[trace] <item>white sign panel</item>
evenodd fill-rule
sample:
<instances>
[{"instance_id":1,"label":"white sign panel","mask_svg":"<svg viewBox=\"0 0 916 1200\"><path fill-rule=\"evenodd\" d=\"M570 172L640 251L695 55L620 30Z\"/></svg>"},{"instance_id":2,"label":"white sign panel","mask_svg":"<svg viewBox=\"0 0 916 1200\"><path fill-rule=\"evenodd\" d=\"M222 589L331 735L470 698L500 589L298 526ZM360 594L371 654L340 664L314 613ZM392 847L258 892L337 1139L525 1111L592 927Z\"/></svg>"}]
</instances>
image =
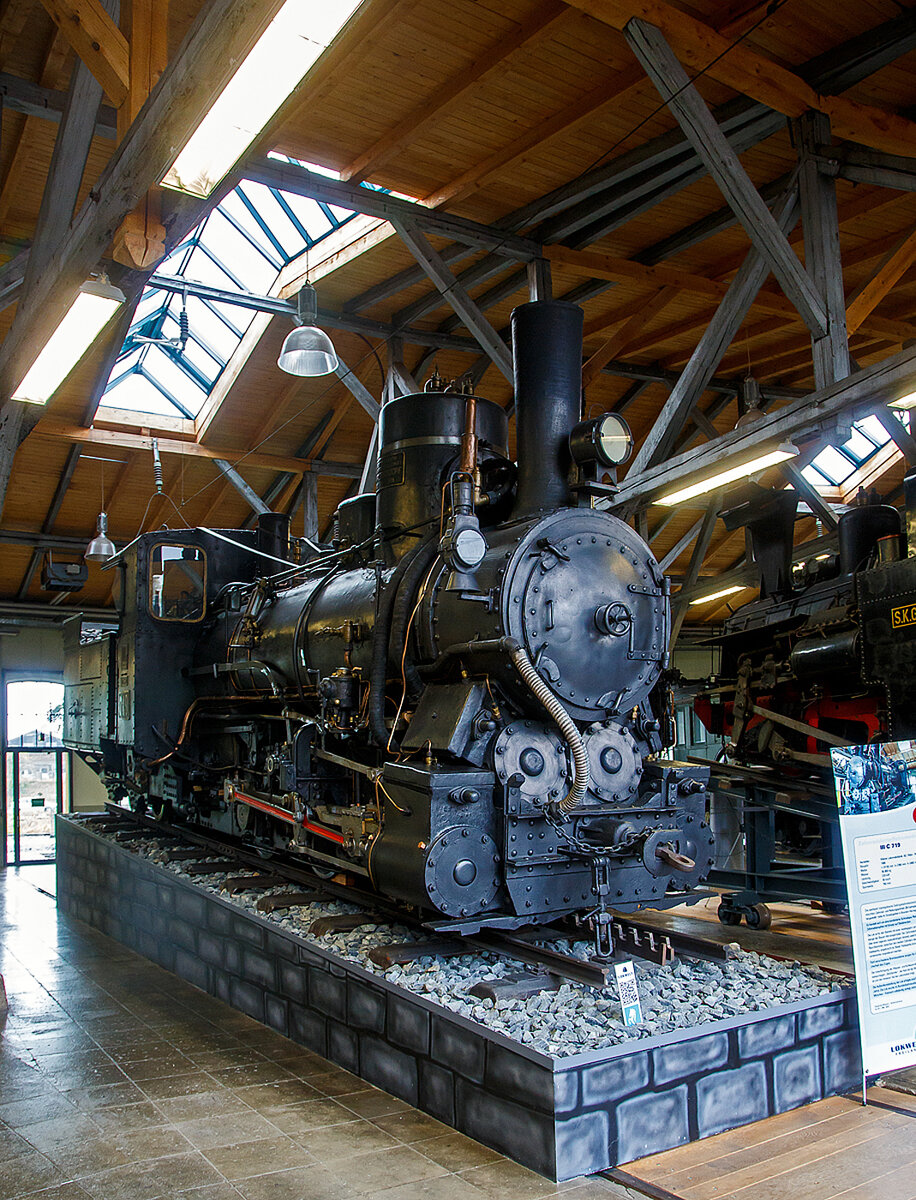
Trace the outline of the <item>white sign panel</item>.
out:
<instances>
[{"instance_id":1,"label":"white sign panel","mask_svg":"<svg viewBox=\"0 0 916 1200\"><path fill-rule=\"evenodd\" d=\"M871 1076L916 1065L916 741L831 749L840 815L840 830L844 855L859 1011L859 1025L865 1075Z\"/></svg>"},{"instance_id":2,"label":"white sign panel","mask_svg":"<svg viewBox=\"0 0 916 1200\"><path fill-rule=\"evenodd\" d=\"M614 966L619 998L621 1005L623 1022L625 1026L639 1025L642 1020L641 1007L634 965L632 961L627 961Z\"/></svg>"}]
</instances>

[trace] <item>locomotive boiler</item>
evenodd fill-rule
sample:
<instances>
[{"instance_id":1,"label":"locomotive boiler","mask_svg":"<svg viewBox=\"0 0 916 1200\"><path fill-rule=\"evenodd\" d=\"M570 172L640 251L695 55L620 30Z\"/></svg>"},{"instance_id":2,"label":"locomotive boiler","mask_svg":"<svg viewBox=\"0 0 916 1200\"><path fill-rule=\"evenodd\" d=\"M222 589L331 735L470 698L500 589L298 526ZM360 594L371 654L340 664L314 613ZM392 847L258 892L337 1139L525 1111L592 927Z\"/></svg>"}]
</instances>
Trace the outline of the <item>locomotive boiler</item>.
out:
<instances>
[{"instance_id":1,"label":"locomotive boiler","mask_svg":"<svg viewBox=\"0 0 916 1200\"><path fill-rule=\"evenodd\" d=\"M659 689L670 630L668 584L649 548L629 526L594 505L613 488L601 480L627 434L619 417L581 423L582 310L570 304L539 302L520 306L512 315L518 465L509 458L507 411L459 385L392 399L381 412L376 491L341 503L329 547L289 539L288 518L267 513L254 531L197 529L146 533L118 556L119 630L88 644L73 631L67 656L66 743L91 760L115 799L307 859L316 869L352 878L399 902L435 928L468 932L573 919L591 921L601 954L610 952L609 911L682 903L711 866L712 840L705 820L707 769L663 758Z\"/></svg>"}]
</instances>

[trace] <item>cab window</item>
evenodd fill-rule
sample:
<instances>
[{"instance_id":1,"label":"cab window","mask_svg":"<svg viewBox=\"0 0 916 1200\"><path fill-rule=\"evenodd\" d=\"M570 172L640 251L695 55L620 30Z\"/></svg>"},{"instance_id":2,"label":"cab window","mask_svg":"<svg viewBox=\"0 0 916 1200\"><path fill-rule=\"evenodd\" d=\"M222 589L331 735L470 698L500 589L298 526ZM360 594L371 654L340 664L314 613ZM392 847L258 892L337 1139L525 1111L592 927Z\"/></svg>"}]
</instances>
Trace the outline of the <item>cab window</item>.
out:
<instances>
[{"instance_id":1,"label":"cab window","mask_svg":"<svg viewBox=\"0 0 916 1200\"><path fill-rule=\"evenodd\" d=\"M150 560L150 589L149 604L152 615L161 620L170 621L193 622L201 620L204 616L206 592L206 553L197 547L167 544L158 544L152 550Z\"/></svg>"}]
</instances>

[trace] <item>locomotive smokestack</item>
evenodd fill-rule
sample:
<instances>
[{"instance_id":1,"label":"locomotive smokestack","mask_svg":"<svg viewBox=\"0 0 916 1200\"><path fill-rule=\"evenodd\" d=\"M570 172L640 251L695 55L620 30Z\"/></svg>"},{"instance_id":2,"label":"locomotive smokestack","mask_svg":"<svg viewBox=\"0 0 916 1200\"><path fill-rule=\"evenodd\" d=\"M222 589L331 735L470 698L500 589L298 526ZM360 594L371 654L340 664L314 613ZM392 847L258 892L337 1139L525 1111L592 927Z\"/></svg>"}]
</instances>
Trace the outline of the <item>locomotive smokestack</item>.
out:
<instances>
[{"instance_id":1,"label":"locomotive smokestack","mask_svg":"<svg viewBox=\"0 0 916 1200\"><path fill-rule=\"evenodd\" d=\"M581 418L583 311L576 305L562 302L538 301L516 307L511 316L517 437L518 489L514 515L568 504L570 458L567 439L571 430Z\"/></svg>"}]
</instances>

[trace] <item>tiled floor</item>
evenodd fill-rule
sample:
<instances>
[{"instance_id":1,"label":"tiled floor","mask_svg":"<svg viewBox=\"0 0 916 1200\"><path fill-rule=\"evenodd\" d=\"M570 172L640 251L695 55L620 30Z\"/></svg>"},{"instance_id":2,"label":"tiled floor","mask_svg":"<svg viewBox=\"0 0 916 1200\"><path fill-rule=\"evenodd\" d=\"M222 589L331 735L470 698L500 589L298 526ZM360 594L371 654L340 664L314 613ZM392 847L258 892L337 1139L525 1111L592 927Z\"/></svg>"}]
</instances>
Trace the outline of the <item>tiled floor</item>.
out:
<instances>
[{"instance_id":1,"label":"tiled floor","mask_svg":"<svg viewBox=\"0 0 916 1200\"><path fill-rule=\"evenodd\" d=\"M0 1200L32 1195L47 1200L142 1200L179 1196L204 1200L346 1200L357 1197L402 1200L535 1200L561 1192L572 1200L621 1200L630 1193L600 1177L554 1185L236 1012L87 927L56 913L52 868L0 869L0 967L9 997L9 1014L0 1018Z\"/></svg>"}]
</instances>

